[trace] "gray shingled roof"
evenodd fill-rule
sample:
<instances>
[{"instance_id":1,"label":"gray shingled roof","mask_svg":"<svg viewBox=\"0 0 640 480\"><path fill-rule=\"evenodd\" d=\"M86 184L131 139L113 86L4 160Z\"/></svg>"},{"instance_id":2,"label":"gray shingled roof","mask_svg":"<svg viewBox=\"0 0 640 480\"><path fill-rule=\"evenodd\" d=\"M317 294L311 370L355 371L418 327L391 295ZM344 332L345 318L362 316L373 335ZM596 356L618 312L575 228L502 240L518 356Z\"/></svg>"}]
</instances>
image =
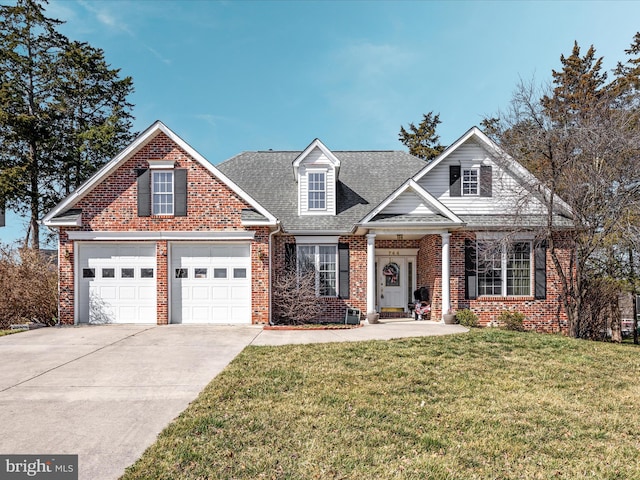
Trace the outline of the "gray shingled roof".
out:
<instances>
[{"instance_id":1,"label":"gray shingled roof","mask_svg":"<svg viewBox=\"0 0 640 480\"><path fill-rule=\"evenodd\" d=\"M272 214L280 220L285 231L306 230L347 232L352 230L356 224L403 183L425 166L425 162L404 152L398 151L335 151L331 152L341 161L337 191L337 216L298 216L297 184L295 180L292 163L301 152L291 151L259 151L242 153L218 165L217 168L256 200Z\"/></svg>"}]
</instances>

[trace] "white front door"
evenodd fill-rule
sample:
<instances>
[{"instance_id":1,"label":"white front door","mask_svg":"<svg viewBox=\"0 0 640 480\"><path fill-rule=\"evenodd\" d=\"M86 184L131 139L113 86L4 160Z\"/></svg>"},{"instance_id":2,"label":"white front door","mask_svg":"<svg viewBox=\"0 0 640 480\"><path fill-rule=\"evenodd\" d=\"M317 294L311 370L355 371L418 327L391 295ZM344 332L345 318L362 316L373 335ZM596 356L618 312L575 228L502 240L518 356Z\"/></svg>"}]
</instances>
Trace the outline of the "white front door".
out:
<instances>
[{"instance_id":1,"label":"white front door","mask_svg":"<svg viewBox=\"0 0 640 480\"><path fill-rule=\"evenodd\" d=\"M378 300L381 312L406 311L408 302L407 293L410 289L407 283L409 279L407 268L407 257L376 257L377 266Z\"/></svg>"}]
</instances>

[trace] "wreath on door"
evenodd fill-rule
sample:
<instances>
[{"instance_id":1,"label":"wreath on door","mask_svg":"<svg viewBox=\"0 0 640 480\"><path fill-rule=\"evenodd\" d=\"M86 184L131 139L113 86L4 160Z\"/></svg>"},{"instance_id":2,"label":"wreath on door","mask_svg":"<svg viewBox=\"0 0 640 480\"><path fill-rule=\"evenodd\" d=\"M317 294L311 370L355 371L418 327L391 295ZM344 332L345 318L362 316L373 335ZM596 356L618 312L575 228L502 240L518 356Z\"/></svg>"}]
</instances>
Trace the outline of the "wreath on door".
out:
<instances>
[{"instance_id":1,"label":"wreath on door","mask_svg":"<svg viewBox=\"0 0 640 480\"><path fill-rule=\"evenodd\" d=\"M392 262L384 266L382 272L385 277L385 282L386 286L399 286L399 275L400 271L399 267L396 263Z\"/></svg>"}]
</instances>

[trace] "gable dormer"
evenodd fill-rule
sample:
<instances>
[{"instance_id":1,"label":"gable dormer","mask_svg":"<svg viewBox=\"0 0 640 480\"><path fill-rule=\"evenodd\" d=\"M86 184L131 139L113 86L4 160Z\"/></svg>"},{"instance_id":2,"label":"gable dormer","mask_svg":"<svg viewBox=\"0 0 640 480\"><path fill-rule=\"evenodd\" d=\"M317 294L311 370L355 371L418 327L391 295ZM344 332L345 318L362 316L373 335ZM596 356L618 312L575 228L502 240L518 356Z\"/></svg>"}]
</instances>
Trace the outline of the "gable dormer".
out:
<instances>
[{"instance_id":1,"label":"gable dormer","mask_svg":"<svg viewBox=\"0 0 640 480\"><path fill-rule=\"evenodd\" d=\"M298 215L336 215L337 184L340 166L340 161L319 139L315 139L293 162L294 175L298 186Z\"/></svg>"}]
</instances>

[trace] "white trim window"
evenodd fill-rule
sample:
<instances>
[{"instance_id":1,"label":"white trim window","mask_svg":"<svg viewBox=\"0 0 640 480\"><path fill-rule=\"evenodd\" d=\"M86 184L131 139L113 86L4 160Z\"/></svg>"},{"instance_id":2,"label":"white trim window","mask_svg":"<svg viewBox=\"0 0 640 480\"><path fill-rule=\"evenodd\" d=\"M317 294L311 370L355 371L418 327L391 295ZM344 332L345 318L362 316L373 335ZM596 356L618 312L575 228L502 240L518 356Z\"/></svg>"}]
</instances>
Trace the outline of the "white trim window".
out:
<instances>
[{"instance_id":1,"label":"white trim window","mask_svg":"<svg viewBox=\"0 0 640 480\"><path fill-rule=\"evenodd\" d=\"M462 195L467 196L476 196L480 194L479 185L480 174L478 168L465 168L462 172Z\"/></svg>"},{"instance_id":2,"label":"white trim window","mask_svg":"<svg viewBox=\"0 0 640 480\"><path fill-rule=\"evenodd\" d=\"M326 185L326 172L317 172L310 171L308 174L308 206L309 210L326 210L326 196L327 192Z\"/></svg>"},{"instance_id":3,"label":"white trim window","mask_svg":"<svg viewBox=\"0 0 640 480\"><path fill-rule=\"evenodd\" d=\"M316 295L323 297L336 297L338 292L337 275L338 262L336 245L297 245L297 259L298 275L302 275L309 272L315 272L315 279Z\"/></svg>"},{"instance_id":4,"label":"white trim window","mask_svg":"<svg viewBox=\"0 0 640 480\"><path fill-rule=\"evenodd\" d=\"M156 170L152 172L152 215L174 215L174 172L167 170Z\"/></svg>"},{"instance_id":5,"label":"white trim window","mask_svg":"<svg viewBox=\"0 0 640 480\"><path fill-rule=\"evenodd\" d=\"M477 242L478 260L477 279L478 285L478 295L483 296L532 296L532 247L530 241L517 241L509 244L489 242Z\"/></svg>"}]
</instances>

